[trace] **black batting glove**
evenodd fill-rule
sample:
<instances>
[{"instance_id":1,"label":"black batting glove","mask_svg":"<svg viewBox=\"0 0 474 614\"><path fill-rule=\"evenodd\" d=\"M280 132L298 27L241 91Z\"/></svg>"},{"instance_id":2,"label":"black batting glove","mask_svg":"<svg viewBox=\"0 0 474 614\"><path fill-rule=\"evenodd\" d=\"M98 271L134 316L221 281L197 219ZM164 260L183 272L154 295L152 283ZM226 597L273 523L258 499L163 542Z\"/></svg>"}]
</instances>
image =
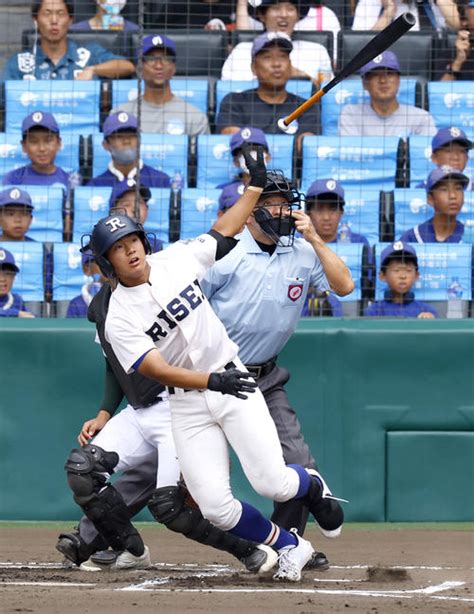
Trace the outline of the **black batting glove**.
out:
<instances>
[{"instance_id":1,"label":"black batting glove","mask_svg":"<svg viewBox=\"0 0 474 614\"><path fill-rule=\"evenodd\" d=\"M264 160L264 147L260 145L251 145L245 142L242 146L242 151L247 168L250 174L250 180L249 185L255 187L264 188L267 181L267 171ZM251 154L252 150L256 151L257 155L256 160Z\"/></svg>"},{"instance_id":2,"label":"black batting glove","mask_svg":"<svg viewBox=\"0 0 474 614\"><path fill-rule=\"evenodd\" d=\"M223 394L229 394L241 399L246 399L249 397L242 392L253 393L257 387L257 382L248 379L252 377L249 373L240 371L236 369L231 369L229 370L217 373L210 373L208 381L208 389L211 390L220 392Z\"/></svg>"}]
</instances>

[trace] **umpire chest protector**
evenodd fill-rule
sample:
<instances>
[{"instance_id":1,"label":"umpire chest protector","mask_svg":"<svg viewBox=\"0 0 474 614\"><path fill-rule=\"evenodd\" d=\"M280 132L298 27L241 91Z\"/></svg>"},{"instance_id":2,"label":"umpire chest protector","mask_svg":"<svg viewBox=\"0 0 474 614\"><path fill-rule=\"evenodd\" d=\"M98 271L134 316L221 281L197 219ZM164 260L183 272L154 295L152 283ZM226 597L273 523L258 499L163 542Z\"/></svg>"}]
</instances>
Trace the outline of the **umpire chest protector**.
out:
<instances>
[{"instance_id":1,"label":"umpire chest protector","mask_svg":"<svg viewBox=\"0 0 474 614\"><path fill-rule=\"evenodd\" d=\"M131 406L137 409L150 406L155 403L157 398L166 388L158 382L146 377L135 371L131 374L127 375L120 364L111 346L105 339L105 323L107 315L109 302L112 292L109 284L105 283L100 290L94 297L89 306L87 315L88 320L95 323L102 348L123 391Z\"/></svg>"}]
</instances>

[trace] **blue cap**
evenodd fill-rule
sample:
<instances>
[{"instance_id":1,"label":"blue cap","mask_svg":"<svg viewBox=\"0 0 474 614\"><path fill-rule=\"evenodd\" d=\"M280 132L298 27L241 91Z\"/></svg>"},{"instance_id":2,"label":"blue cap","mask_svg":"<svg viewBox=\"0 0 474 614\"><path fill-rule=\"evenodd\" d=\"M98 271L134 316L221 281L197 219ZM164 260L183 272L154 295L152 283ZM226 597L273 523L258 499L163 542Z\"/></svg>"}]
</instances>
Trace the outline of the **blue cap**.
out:
<instances>
[{"instance_id":1,"label":"blue cap","mask_svg":"<svg viewBox=\"0 0 474 614\"><path fill-rule=\"evenodd\" d=\"M138 122L136 117L132 114L120 110L119 112L113 113L108 116L104 122L103 127L103 133L106 138L115 132L125 130L134 131L138 131Z\"/></svg>"},{"instance_id":2,"label":"blue cap","mask_svg":"<svg viewBox=\"0 0 474 614\"><path fill-rule=\"evenodd\" d=\"M360 75L363 76L372 71L380 69L386 69L394 71L400 74L401 72L398 60L396 55L391 51L384 51L383 53L378 55L360 69Z\"/></svg>"},{"instance_id":3,"label":"blue cap","mask_svg":"<svg viewBox=\"0 0 474 614\"><path fill-rule=\"evenodd\" d=\"M432 190L436 185L442 181L450 179L453 180L458 181L462 184L464 189L469 183L469 178L460 171L445 165L437 168L430 172L427 179L426 184L426 191L428 192Z\"/></svg>"},{"instance_id":4,"label":"blue cap","mask_svg":"<svg viewBox=\"0 0 474 614\"><path fill-rule=\"evenodd\" d=\"M227 209L233 206L237 201L241 197L245 190L244 184L234 182L224 187L219 197L219 204L218 209L222 211Z\"/></svg>"},{"instance_id":5,"label":"blue cap","mask_svg":"<svg viewBox=\"0 0 474 614\"><path fill-rule=\"evenodd\" d=\"M30 195L27 192L16 187L12 187L14 188L9 188L0 192L0 207L12 205L23 206L28 208L32 210L34 209Z\"/></svg>"},{"instance_id":6,"label":"blue cap","mask_svg":"<svg viewBox=\"0 0 474 614\"><path fill-rule=\"evenodd\" d=\"M176 50L176 45L173 40L163 35L154 34L144 37L142 44L142 55L146 55L150 51L154 49L164 49L176 58L177 53Z\"/></svg>"},{"instance_id":7,"label":"blue cap","mask_svg":"<svg viewBox=\"0 0 474 614\"><path fill-rule=\"evenodd\" d=\"M0 247L0 270L6 269L13 270L16 274L20 271L16 264L15 259L12 253L4 248Z\"/></svg>"},{"instance_id":8,"label":"blue cap","mask_svg":"<svg viewBox=\"0 0 474 614\"><path fill-rule=\"evenodd\" d=\"M38 127L44 128L56 134L60 133L59 127L54 116L50 113L39 111L34 111L24 118L22 125L22 135L25 135L29 130L33 128Z\"/></svg>"},{"instance_id":9,"label":"blue cap","mask_svg":"<svg viewBox=\"0 0 474 614\"><path fill-rule=\"evenodd\" d=\"M462 129L457 127L451 126L451 127L439 129L432 140L432 151L434 152L439 149L450 143L455 142L460 144L467 149L472 149L472 143Z\"/></svg>"},{"instance_id":10,"label":"blue cap","mask_svg":"<svg viewBox=\"0 0 474 614\"><path fill-rule=\"evenodd\" d=\"M313 182L309 188L306 193L306 198L314 198L319 196L323 194L328 194L336 196L344 205L344 190L340 182L334 179L321 179Z\"/></svg>"},{"instance_id":11,"label":"blue cap","mask_svg":"<svg viewBox=\"0 0 474 614\"><path fill-rule=\"evenodd\" d=\"M81 257L82 261L82 266L84 266L95 261L94 254L90 251L86 251L84 252L83 252Z\"/></svg>"},{"instance_id":12,"label":"blue cap","mask_svg":"<svg viewBox=\"0 0 474 614\"><path fill-rule=\"evenodd\" d=\"M247 126L242 128L237 132L233 134L230 143L230 149L232 154L238 149L240 149L244 143L249 143L257 145L263 145L268 151L268 144L264 133L260 128L250 127Z\"/></svg>"},{"instance_id":13,"label":"blue cap","mask_svg":"<svg viewBox=\"0 0 474 614\"><path fill-rule=\"evenodd\" d=\"M111 195L109 201L109 208L114 208L116 201L120 198L126 193L130 191L134 191L136 188L136 181L133 179L126 179L116 183L113 187ZM140 194L144 199L146 201L150 200L151 196L151 191L147 186L141 185L139 191Z\"/></svg>"},{"instance_id":14,"label":"blue cap","mask_svg":"<svg viewBox=\"0 0 474 614\"><path fill-rule=\"evenodd\" d=\"M414 247L408 243L399 240L391 244L384 249L381 254L381 266L383 266L389 258L395 255L398 256L410 256L411 259L415 261L416 266L418 267L418 262L417 255L416 251Z\"/></svg>"},{"instance_id":15,"label":"blue cap","mask_svg":"<svg viewBox=\"0 0 474 614\"><path fill-rule=\"evenodd\" d=\"M293 50L293 45L290 37L286 33L280 32L266 32L255 38L252 46L251 53L252 59L265 48L272 45L278 45L289 53Z\"/></svg>"}]
</instances>

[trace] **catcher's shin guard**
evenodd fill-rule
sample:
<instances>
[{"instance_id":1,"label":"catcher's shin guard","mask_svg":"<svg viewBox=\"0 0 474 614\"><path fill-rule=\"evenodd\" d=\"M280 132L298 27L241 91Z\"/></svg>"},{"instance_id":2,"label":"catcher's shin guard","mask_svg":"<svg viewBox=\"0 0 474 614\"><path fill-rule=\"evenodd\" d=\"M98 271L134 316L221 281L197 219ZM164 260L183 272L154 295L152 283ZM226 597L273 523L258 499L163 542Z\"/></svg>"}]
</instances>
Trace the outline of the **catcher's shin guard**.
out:
<instances>
[{"instance_id":1,"label":"catcher's shin guard","mask_svg":"<svg viewBox=\"0 0 474 614\"><path fill-rule=\"evenodd\" d=\"M118 461L118 455L113 452L107 452L97 446L88 444L82 448L72 450L65 465L69 485L74 494L74 500L83 510L86 515L93 523L99 533L114 550L127 550L136 556L141 556L144 551L144 545L140 536L130 521L128 509L123 499L113 486L107 484L107 474L112 472Z\"/></svg>"},{"instance_id":2,"label":"catcher's shin guard","mask_svg":"<svg viewBox=\"0 0 474 614\"><path fill-rule=\"evenodd\" d=\"M274 511L271 517L271 521L277 525L286 529L289 531L293 528L297 529L299 535L303 536L306 526L309 514L308 508L301 499L292 499L285 502L274 502Z\"/></svg>"}]
</instances>

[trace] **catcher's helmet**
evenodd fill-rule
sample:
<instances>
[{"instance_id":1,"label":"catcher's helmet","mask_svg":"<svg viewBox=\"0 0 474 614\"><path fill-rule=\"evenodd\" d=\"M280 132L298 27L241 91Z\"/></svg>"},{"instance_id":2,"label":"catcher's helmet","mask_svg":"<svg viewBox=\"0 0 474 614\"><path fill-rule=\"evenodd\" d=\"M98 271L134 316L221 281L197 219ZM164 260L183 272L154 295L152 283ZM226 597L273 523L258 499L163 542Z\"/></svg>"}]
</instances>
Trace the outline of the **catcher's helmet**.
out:
<instances>
[{"instance_id":1,"label":"catcher's helmet","mask_svg":"<svg viewBox=\"0 0 474 614\"><path fill-rule=\"evenodd\" d=\"M254 216L263 231L278 245L291 246L293 243L295 230L294 219L291 215L292 208L301 208L302 195L290 181L285 177L281 171L273 170L267 171L267 181L256 207L254 211ZM263 198L271 194L277 194L281 195L285 198L290 209L290 216L283 215L281 209L279 216L275 217L261 204ZM280 237L286 237L283 242Z\"/></svg>"},{"instance_id":2,"label":"catcher's helmet","mask_svg":"<svg viewBox=\"0 0 474 614\"><path fill-rule=\"evenodd\" d=\"M100 219L95 225L91 235L82 235L81 240L82 246L80 251L83 253L88 253L92 252L103 274L108 277L114 277L114 270L112 265L106 256L107 253L114 243L126 236L132 234L137 234L141 240L144 246L146 254L152 254L152 248L142 225L126 215L117 213Z\"/></svg>"}]
</instances>

